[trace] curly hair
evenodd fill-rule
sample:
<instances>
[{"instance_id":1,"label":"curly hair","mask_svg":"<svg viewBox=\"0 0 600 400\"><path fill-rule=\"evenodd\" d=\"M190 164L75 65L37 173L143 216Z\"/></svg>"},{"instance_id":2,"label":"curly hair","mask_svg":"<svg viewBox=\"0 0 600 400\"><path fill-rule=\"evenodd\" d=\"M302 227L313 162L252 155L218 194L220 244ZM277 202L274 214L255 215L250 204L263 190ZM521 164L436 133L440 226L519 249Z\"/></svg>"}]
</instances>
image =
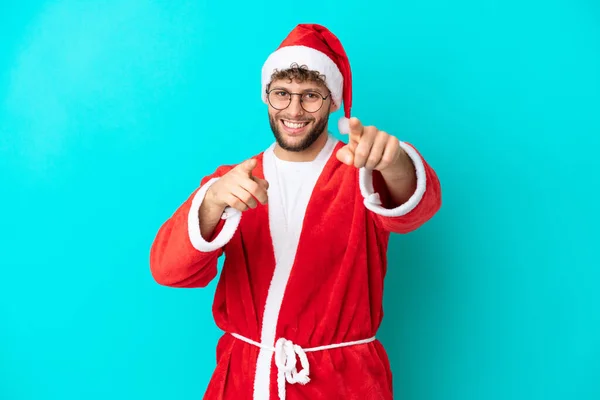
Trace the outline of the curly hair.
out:
<instances>
[{"instance_id":1,"label":"curly hair","mask_svg":"<svg viewBox=\"0 0 600 400\"><path fill-rule=\"evenodd\" d=\"M280 70L276 70L271 76L271 81L278 80L283 80L287 79L290 83L295 80L297 82L302 83L308 81L318 83L326 86L326 76L317 71L310 70L304 65L301 66L294 62L288 69Z\"/></svg>"}]
</instances>

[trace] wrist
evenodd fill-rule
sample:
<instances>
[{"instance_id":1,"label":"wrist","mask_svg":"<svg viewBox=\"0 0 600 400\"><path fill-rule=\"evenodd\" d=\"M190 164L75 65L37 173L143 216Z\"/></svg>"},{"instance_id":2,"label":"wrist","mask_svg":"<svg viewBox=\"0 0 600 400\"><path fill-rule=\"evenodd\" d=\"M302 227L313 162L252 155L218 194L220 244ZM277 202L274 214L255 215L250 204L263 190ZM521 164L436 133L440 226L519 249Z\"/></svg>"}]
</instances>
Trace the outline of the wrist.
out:
<instances>
[{"instance_id":1,"label":"wrist","mask_svg":"<svg viewBox=\"0 0 600 400\"><path fill-rule=\"evenodd\" d=\"M382 175L386 180L393 181L411 179L416 178L415 167L412 161L409 156L405 152L398 157L395 163L380 171Z\"/></svg>"},{"instance_id":2,"label":"wrist","mask_svg":"<svg viewBox=\"0 0 600 400\"><path fill-rule=\"evenodd\" d=\"M222 210L224 210L227 205L228 204L222 204L218 201L217 196L213 188L213 186L209 187L204 198L204 203L205 201L207 207L211 209L215 209L218 208Z\"/></svg>"},{"instance_id":3,"label":"wrist","mask_svg":"<svg viewBox=\"0 0 600 400\"><path fill-rule=\"evenodd\" d=\"M204 201L209 208L214 208L218 206L218 202L216 201L216 197L213 188L213 186L210 186L206 192L205 196Z\"/></svg>"}]
</instances>

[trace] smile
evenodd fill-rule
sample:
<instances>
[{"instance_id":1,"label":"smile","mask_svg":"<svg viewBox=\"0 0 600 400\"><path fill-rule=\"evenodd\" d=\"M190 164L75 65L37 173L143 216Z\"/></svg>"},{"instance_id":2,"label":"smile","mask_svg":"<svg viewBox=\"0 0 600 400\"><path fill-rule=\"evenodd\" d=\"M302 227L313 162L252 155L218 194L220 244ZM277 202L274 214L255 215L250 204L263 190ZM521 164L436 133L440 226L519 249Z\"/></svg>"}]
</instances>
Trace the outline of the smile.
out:
<instances>
[{"instance_id":1,"label":"smile","mask_svg":"<svg viewBox=\"0 0 600 400\"><path fill-rule=\"evenodd\" d=\"M282 120L283 124L287 127L293 129L298 129L302 128L307 125L308 125L308 122L304 121L305 122L295 122L286 120Z\"/></svg>"}]
</instances>

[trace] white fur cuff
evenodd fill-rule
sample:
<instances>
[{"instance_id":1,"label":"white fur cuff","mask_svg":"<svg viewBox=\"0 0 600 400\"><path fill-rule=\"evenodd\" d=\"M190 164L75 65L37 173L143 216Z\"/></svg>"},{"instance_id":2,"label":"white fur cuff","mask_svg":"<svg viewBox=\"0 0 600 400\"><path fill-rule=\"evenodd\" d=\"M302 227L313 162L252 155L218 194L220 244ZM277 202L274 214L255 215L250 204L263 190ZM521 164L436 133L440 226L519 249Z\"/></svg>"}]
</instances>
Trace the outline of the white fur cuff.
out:
<instances>
[{"instance_id":1,"label":"white fur cuff","mask_svg":"<svg viewBox=\"0 0 600 400\"><path fill-rule=\"evenodd\" d=\"M201 205L206 195L207 190L220 178L213 178L201 187L195 195L192 201L188 216L188 234L191 242L194 248L199 251L206 252L214 251L224 246L230 241L238 227L241 219L241 212L235 209L228 207L221 218L226 220L222 230L212 242L207 242L203 237L201 233L198 214Z\"/></svg>"},{"instance_id":2,"label":"white fur cuff","mask_svg":"<svg viewBox=\"0 0 600 400\"><path fill-rule=\"evenodd\" d=\"M426 190L426 178L425 169L423 161L417 152L410 146L403 142L399 141L400 146L410 157L415 167L417 179L417 187L415 193L403 204L395 208L391 209L384 208L379 198L379 194L374 192L372 170L361 168L359 172L359 184L361 192L364 198L364 203L367 208L377 214L387 217L396 217L405 215L414 209L421 200Z\"/></svg>"}]
</instances>

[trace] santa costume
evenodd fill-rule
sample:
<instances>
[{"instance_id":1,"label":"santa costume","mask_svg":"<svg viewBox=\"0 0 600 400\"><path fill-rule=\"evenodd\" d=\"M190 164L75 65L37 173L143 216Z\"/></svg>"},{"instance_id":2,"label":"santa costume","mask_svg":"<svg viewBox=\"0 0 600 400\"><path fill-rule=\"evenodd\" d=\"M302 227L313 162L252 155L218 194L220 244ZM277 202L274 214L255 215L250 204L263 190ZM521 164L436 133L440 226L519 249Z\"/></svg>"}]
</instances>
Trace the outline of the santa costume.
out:
<instances>
[{"instance_id":1,"label":"santa costume","mask_svg":"<svg viewBox=\"0 0 600 400\"><path fill-rule=\"evenodd\" d=\"M214 299L213 312L217 326L224 331L216 348L217 364L204 397L211 400L277 400L392 399L392 376L386 352L376 337L383 316L382 301L387 262L386 252L390 233L408 233L420 227L437 212L441 204L440 184L434 171L412 145L399 140L398 145L404 149L414 164L417 180L417 189L405 204L394 204L379 171L345 165L336 158L336 152L346 144L329 134L327 142L314 161L298 163L281 160L274 155L275 143L254 157L258 162L252 174L269 182L268 203L243 212L227 208L209 240L203 239L199 224L199 210L208 188L236 165L223 165L202 179L200 185L160 228L152 245L150 261L152 275L159 284L183 288L202 288L217 277L217 263L220 256L225 256ZM296 27L265 62L262 73L262 99L266 102L266 88L273 71L288 68L295 63L323 73L337 110L344 103L344 115L340 128L347 131L351 102L351 74L347 56L339 40L322 25L302 24Z\"/></svg>"}]
</instances>

